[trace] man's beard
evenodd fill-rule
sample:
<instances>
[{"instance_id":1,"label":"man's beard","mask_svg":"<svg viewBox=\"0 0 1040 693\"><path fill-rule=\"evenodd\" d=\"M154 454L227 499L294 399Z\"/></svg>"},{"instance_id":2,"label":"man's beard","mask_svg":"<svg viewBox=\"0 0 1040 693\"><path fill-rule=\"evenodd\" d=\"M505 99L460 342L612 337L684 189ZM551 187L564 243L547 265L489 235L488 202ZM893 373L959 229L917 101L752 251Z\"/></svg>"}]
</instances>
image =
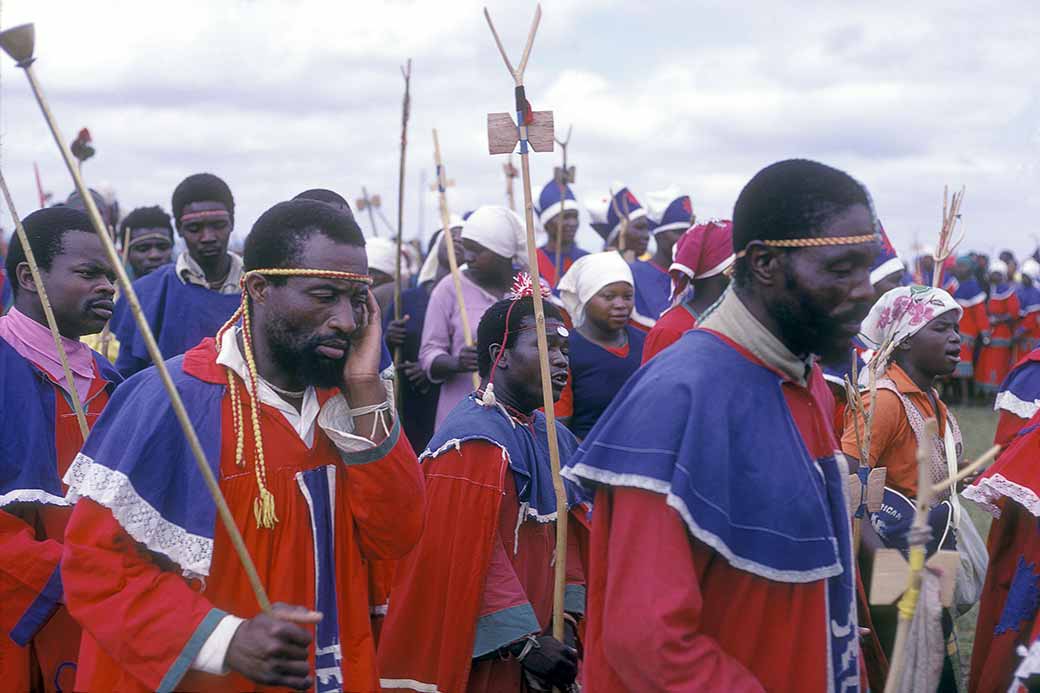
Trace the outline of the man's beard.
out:
<instances>
[{"instance_id":1,"label":"man's beard","mask_svg":"<svg viewBox=\"0 0 1040 693\"><path fill-rule=\"evenodd\" d=\"M324 341L316 337L301 338L292 332L283 321L276 319L267 321L266 334L272 358L281 370L292 373L300 379L305 386L313 386L320 389L338 387L341 383L343 370L347 356L337 360L327 358L317 353L317 349Z\"/></svg>"},{"instance_id":2,"label":"man's beard","mask_svg":"<svg viewBox=\"0 0 1040 693\"><path fill-rule=\"evenodd\" d=\"M792 277L785 272L785 295L791 298L774 302L772 311L781 333L781 339L795 355L803 356L814 353L825 363L835 363L848 361L851 348L851 340L841 328L842 323L858 318L862 319L865 315L854 314L830 315L824 310L813 304L799 288Z\"/></svg>"}]
</instances>

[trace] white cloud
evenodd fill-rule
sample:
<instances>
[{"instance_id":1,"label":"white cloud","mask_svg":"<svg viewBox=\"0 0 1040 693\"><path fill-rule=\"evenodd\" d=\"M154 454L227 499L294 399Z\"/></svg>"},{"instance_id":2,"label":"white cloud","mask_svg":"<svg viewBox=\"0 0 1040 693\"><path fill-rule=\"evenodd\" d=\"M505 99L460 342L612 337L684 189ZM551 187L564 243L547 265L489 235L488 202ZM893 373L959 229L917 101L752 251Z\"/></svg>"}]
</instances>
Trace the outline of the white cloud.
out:
<instances>
[{"instance_id":1,"label":"white cloud","mask_svg":"<svg viewBox=\"0 0 1040 693\"><path fill-rule=\"evenodd\" d=\"M533 105L555 110L557 128L575 125L570 157L578 169L578 198L601 195L614 180L623 180L639 192L676 183L691 193L700 215L728 216L741 186L757 169L782 157L805 156L844 168L867 184L898 248L932 240L938 228L942 184L968 185L964 214L970 247L1032 251L1040 148L1040 106L1034 73L1039 56L1040 17L1029 1L951 8L948 3L801 4L792 8L764 2L729 4L662 1L635 5L584 1L547 2L526 78ZM503 158L487 156L484 114L512 109L512 87L476 2L153 2L69 3L52 0L7 0L0 23L37 22L38 70L67 139L85 124L94 135L99 154L83 168L90 182L112 181L125 208L158 202L168 207L173 186L192 171L210 170L226 178L236 194L240 232L267 206L310 186L332 187L354 199L364 185L383 196L386 215L395 220L402 63L410 56L415 62L404 223L411 234L419 231L419 171L432 181L431 128L439 127L448 174L459 184L448 193L456 210L504 201ZM35 206L32 162L38 161L47 186L63 197L71 187L18 70L5 57L0 74L0 159L23 215ZM491 9L508 51L517 60L534 4L498 1ZM560 158L555 154L531 157L536 193ZM426 199L424 231L435 229L436 204Z\"/></svg>"}]
</instances>

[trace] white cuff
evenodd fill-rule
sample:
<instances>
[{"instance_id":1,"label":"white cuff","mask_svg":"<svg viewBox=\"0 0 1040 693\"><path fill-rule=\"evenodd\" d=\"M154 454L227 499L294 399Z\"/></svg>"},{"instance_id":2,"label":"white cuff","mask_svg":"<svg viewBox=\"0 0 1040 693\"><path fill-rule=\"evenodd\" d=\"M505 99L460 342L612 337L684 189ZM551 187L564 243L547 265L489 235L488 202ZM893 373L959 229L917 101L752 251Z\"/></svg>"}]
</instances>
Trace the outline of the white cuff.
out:
<instances>
[{"instance_id":1,"label":"white cuff","mask_svg":"<svg viewBox=\"0 0 1040 693\"><path fill-rule=\"evenodd\" d=\"M232 615L227 615L222 618L202 646L191 666L192 670L200 671L205 673L223 676L228 674L230 670L225 661L230 644L238 628L246 620Z\"/></svg>"}]
</instances>

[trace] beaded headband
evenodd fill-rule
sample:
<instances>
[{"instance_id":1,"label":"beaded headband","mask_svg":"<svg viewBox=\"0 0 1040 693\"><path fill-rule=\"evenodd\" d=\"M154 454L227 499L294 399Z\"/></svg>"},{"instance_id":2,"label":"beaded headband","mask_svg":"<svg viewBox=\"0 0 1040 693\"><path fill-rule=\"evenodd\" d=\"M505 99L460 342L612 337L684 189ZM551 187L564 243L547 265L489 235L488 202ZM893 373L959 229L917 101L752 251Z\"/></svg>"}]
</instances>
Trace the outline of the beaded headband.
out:
<instances>
[{"instance_id":1,"label":"beaded headband","mask_svg":"<svg viewBox=\"0 0 1040 693\"><path fill-rule=\"evenodd\" d=\"M264 457L262 435L259 419L258 374L252 348L250 315L248 309L249 294L245 289L245 280L251 276L293 276L335 279L362 283L368 285L373 283L370 275L348 272L292 268L254 269L244 273L240 281L242 292L241 303L235 312L216 334L218 349L224 334L241 319L243 326L243 349L251 386L248 393L254 444L254 468L258 485L258 495L254 502L254 513L258 528L273 528L278 521L276 513L273 494L267 488L266 465ZM236 439L235 460L237 466L244 467L244 431L242 405L239 392L234 381L234 374L230 368L225 368L231 400L233 425Z\"/></svg>"},{"instance_id":2,"label":"beaded headband","mask_svg":"<svg viewBox=\"0 0 1040 693\"><path fill-rule=\"evenodd\" d=\"M231 214L227 211L222 209L220 210L205 210L194 212L185 213L179 218L180 223L184 223L201 219L220 217L230 218Z\"/></svg>"},{"instance_id":3,"label":"beaded headband","mask_svg":"<svg viewBox=\"0 0 1040 693\"><path fill-rule=\"evenodd\" d=\"M162 239L172 243L170 236L164 233L149 233L137 237L129 241L128 247L132 248L136 245L154 240Z\"/></svg>"},{"instance_id":4,"label":"beaded headband","mask_svg":"<svg viewBox=\"0 0 1040 693\"><path fill-rule=\"evenodd\" d=\"M830 237L818 237L772 240L764 240L759 242L771 247L790 248L820 247L829 246L848 245L880 241L880 236L875 233L852 236ZM742 257L748 252L746 248L736 253L737 259Z\"/></svg>"}]
</instances>

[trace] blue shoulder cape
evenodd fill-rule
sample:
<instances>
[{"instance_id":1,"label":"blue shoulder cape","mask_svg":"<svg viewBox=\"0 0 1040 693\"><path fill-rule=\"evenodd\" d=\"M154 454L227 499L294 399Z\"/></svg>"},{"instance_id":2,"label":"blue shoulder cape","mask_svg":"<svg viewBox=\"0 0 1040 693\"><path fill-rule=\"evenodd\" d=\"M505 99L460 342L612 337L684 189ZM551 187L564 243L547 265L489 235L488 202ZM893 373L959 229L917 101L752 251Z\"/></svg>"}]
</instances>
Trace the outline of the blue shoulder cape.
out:
<instances>
[{"instance_id":1,"label":"blue shoulder cape","mask_svg":"<svg viewBox=\"0 0 1040 693\"><path fill-rule=\"evenodd\" d=\"M70 502L86 496L110 510L117 521L137 541L177 563L186 575L207 576L212 556L216 509L155 368L148 368L129 379L117 389L65 477ZM221 429L221 402L227 385L200 379L184 371L185 355L167 361L170 374L182 398L214 474L219 476Z\"/></svg>"},{"instance_id":2,"label":"blue shoulder cape","mask_svg":"<svg viewBox=\"0 0 1040 693\"><path fill-rule=\"evenodd\" d=\"M1010 412L1020 418L1028 420L1033 418L1040 409L1040 349L1034 349L1015 365L1003 382L996 397L994 409L998 411L1004 410Z\"/></svg>"},{"instance_id":3,"label":"blue shoulder cape","mask_svg":"<svg viewBox=\"0 0 1040 693\"><path fill-rule=\"evenodd\" d=\"M507 463L513 474L520 503L527 505L527 516L539 522L555 521L557 508L550 466L546 419L542 411L536 411L531 425L515 424L499 407L485 407L477 403L474 394L462 400L446 417L420 457L420 462L433 458L470 440L484 440L502 448L507 456ZM562 468L577 450L577 440L567 428L557 422L556 427ZM581 502L576 488L567 483L568 508Z\"/></svg>"},{"instance_id":4,"label":"blue shoulder cape","mask_svg":"<svg viewBox=\"0 0 1040 693\"><path fill-rule=\"evenodd\" d=\"M164 358L168 359L181 354L198 344L204 337L213 337L241 304L241 294L221 294L195 285L183 283L177 276L175 263L171 263L134 282L133 286ZM115 366L127 377L152 364L144 342L138 331L128 303L121 299L116 305L110 328L121 346Z\"/></svg>"},{"instance_id":5,"label":"blue shoulder cape","mask_svg":"<svg viewBox=\"0 0 1040 693\"><path fill-rule=\"evenodd\" d=\"M985 300L986 296L982 289L974 278L969 278L960 283L952 297L963 307L969 307L978 304Z\"/></svg>"},{"instance_id":6,"label":"blue shoulder cape","mask_svg":"<svg viewBox=\"0 0 1040 693\"><path fill-rule=\"evenodd\" d=\"M583 442L563 473L570 479L591 486L601 484L639 488L666 495L668 504L679 512L691 534L723 555L734 567L769 579L786 582L808 582L840 574L844 568L837 537L848 533L849 521L844 501L846 469L839 470L833 456L817 461L810 455L784 398L779 374L749 360L710 331L692 330L632 376Z\"/></svg>"},{"instance_id":7,"label":"blue shoulder cape","mask_svg":"<svg viewBox=\"0 0 1040 693\"><path fill-rule=\"evenodd\" d=\"M671 290L671 280L669 274L652 265L649 261L637 261L628 264L634 278L635 301L635 309L637 313L655 322L669 306L669 301Z\"/></svg>"},{"instance_id":8,"label":"blue shoulder cape","mask_svg":"<svg viewBox=\"0 0 1040 693\"><path fill-rule=\"evenodd\" d=\"M68 506L58 473L57 452L55 432L56 394L59 390L45 373L23 357L4 340L0 338L0 417L6 424L0 440L0 507L16 502L36 502ZM110 396L122 379L109 362L95 352L94 361L101 375L109 383L106 387Z\"/></svg>"}]
</instances>

